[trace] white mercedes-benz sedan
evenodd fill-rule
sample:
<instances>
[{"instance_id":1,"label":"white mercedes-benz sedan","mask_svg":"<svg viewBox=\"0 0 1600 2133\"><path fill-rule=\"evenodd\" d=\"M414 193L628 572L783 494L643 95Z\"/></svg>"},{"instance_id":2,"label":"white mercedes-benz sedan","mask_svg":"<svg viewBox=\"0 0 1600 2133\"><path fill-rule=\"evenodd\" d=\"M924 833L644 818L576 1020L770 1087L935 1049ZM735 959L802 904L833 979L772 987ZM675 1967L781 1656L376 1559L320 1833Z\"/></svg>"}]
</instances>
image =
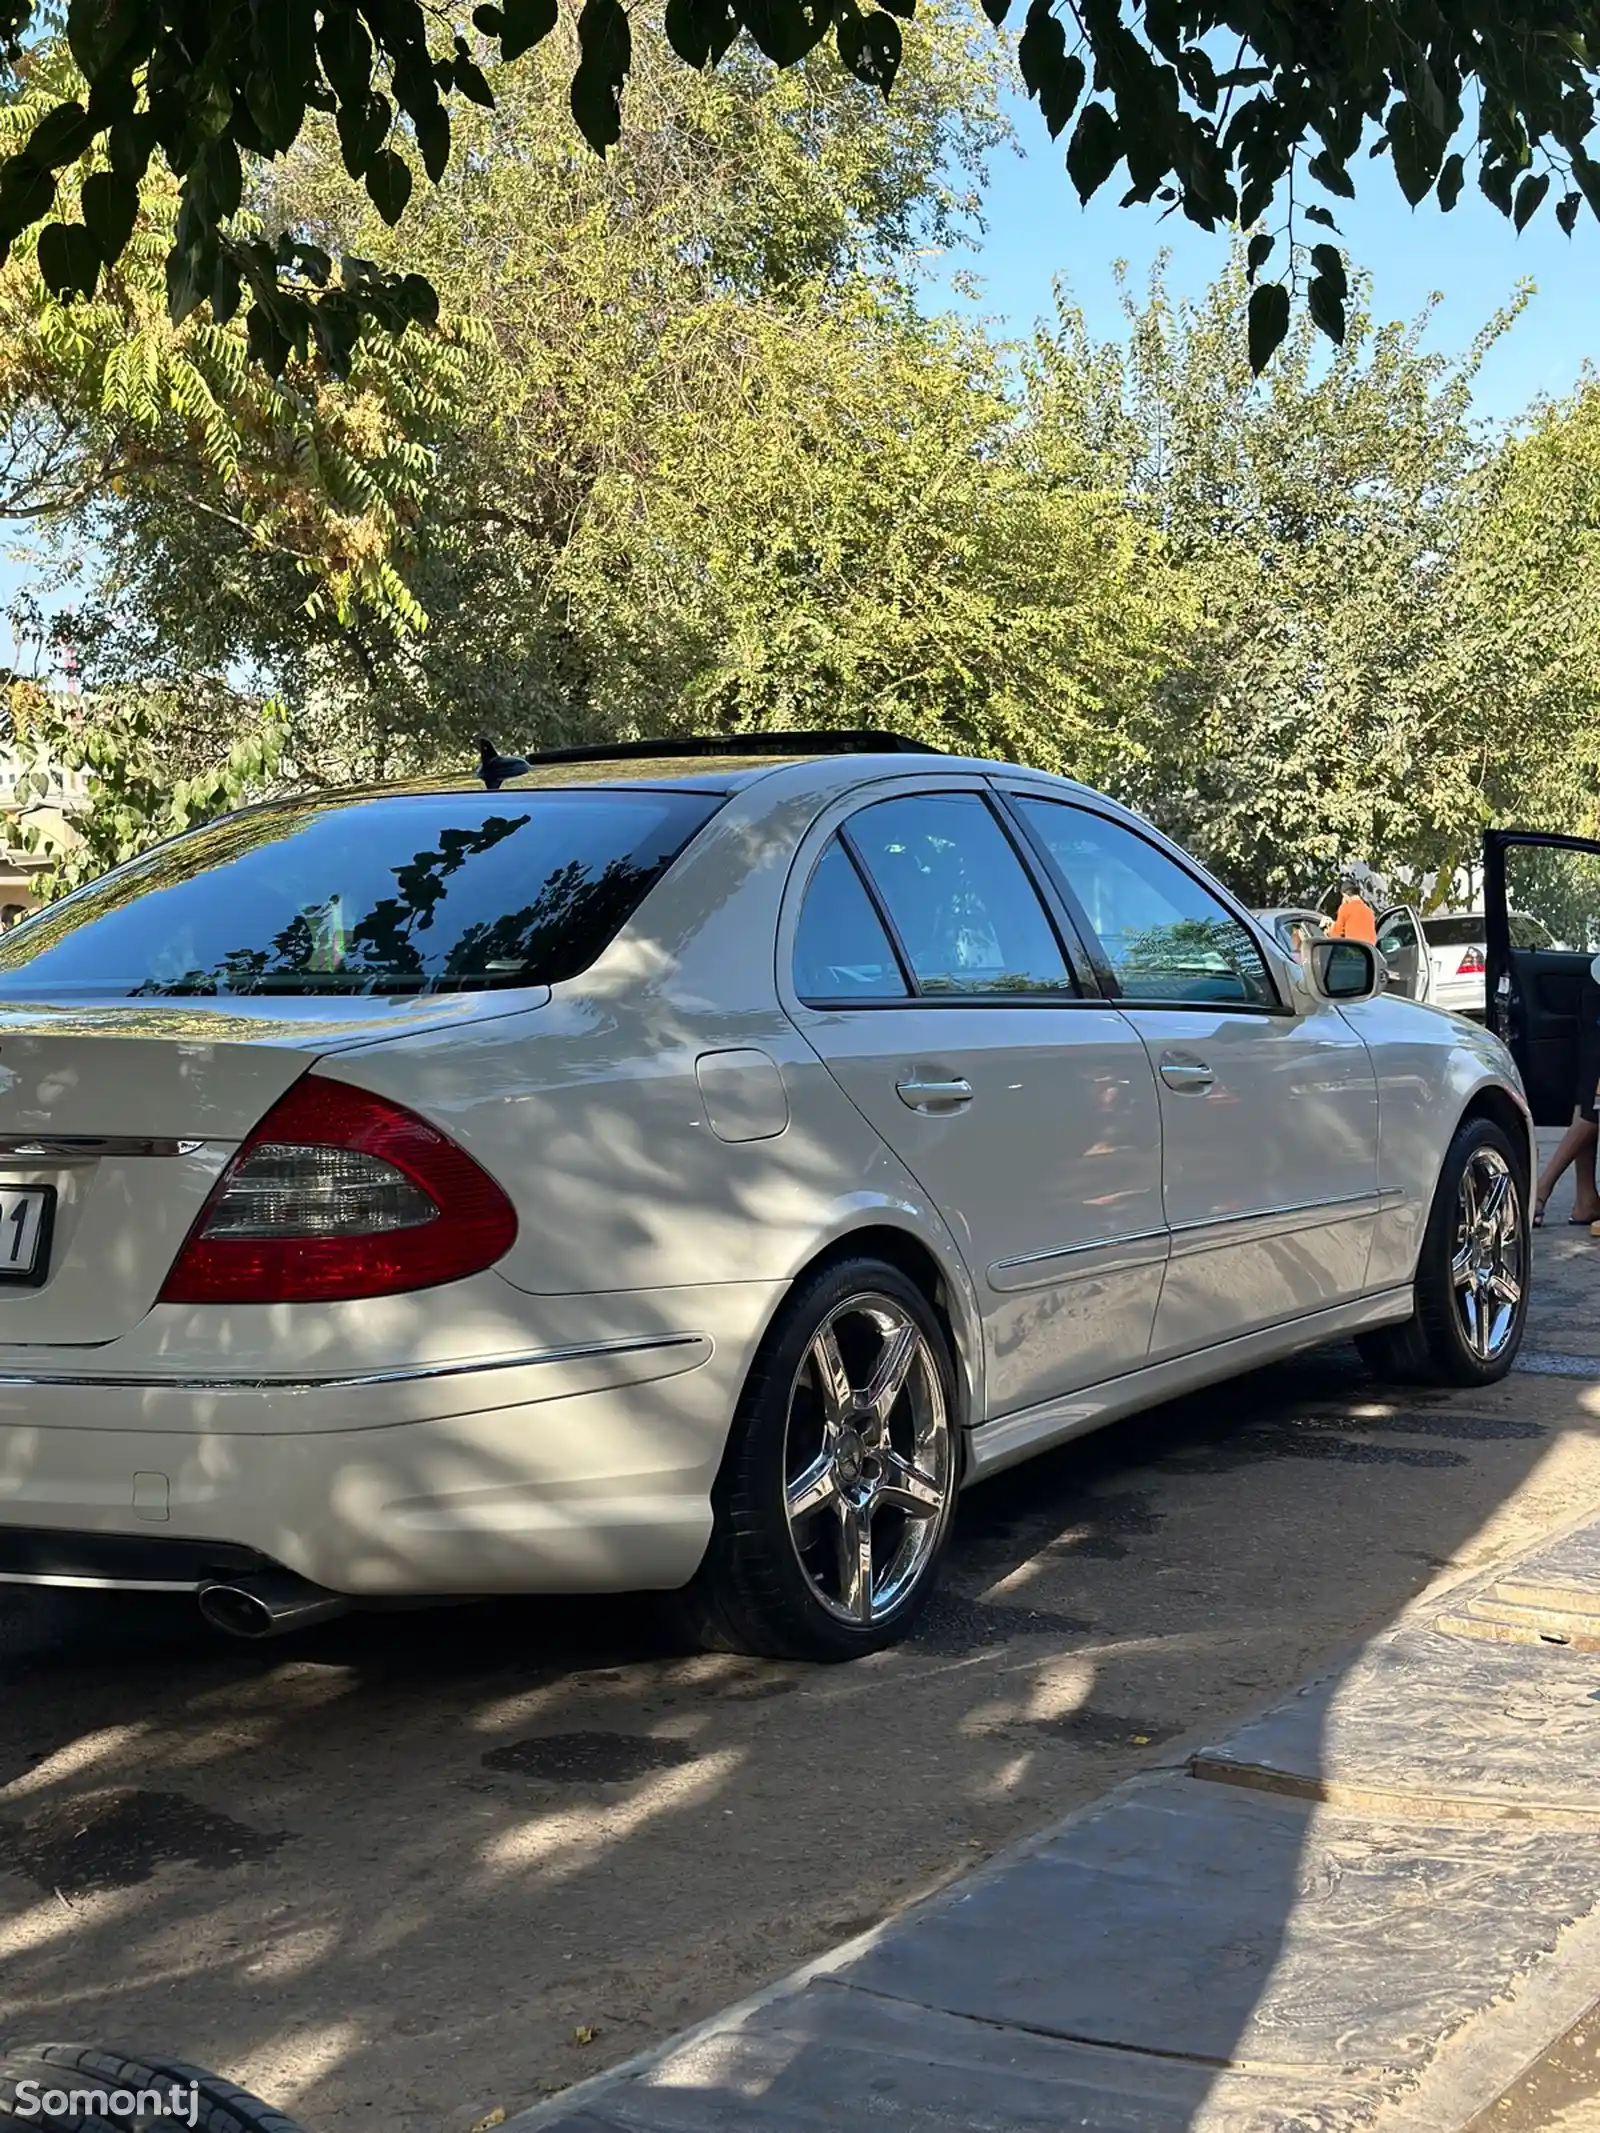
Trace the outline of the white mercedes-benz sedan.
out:
<instances>
[{"instance_id":1,"label":"white mercedes-benz sedan","mask_svg":"<svg viewBox=\"0 0 1600 2133\"><path fill-rule=\"evenodd\" d=\"M848 1659L903 1635L931 1591L960 1487L1151 1403L1344 1334L1386 1375L1481 1385L1510 1368L1526 1315L1532 1126L1513 1062L1487 1031L1382 991L1369 947L1323 940L1296 963L1237 901L1142 819L1073 782L991 761L947 758L880 735L647 744L493 766L503 785L460 781L273 801L164 844L44 911L0 940L0 1579L118 1591L193 1591L218 1627L269 1635L351 1606L426 1596L660 1590L709 1643L778 1655Z\"/></svg>"}]
</instances>

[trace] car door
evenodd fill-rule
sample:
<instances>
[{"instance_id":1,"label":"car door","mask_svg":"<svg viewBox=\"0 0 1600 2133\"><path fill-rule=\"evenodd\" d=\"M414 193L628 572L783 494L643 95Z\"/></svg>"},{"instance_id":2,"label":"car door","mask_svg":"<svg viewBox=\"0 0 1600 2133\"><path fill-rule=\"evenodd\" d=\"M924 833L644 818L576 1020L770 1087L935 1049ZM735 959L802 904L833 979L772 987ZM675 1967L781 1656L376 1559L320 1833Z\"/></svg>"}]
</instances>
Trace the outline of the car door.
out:
<instances>
[{"instance_id":1,"label":"car door","mask_svg":"<svg viewBox=\"0 0 1600 2133\"><path fill-rule=\"evenodd\" d=\"M1490 1025L1508 1044L1520 1070L1536 1122L1542 1126L1565 1126L1579 1103L1593 1105L1600 1068L1600 991L1590 966L1600 946L1600 842L1549 833L1490 830L1484 840L1487 985Z\"/></svg>"},{"instance_id":2,"label":"car door","mask_svg":"<svg viewBox=\"0 0 1600 2133\"><path fill-rule=\"evenodd\" d=\"M1143 1364L1150 1343L1165 1254L1157 1090L1147 1052L1121 1012L1079 986L1061 918L1049 908L1013 834L985 791L943 785L860 806L813 853L793 933L790 1012L840 1084L930 1196L959 1242L983 1305L988 1416L1006 1414Z\"/></svg>"},{"instance_id":3,"label":"car door","mask_svg":"<svg viewBox=\"0 0 1600 2133\"><path fill-rule=\"evenodd\" d=\"M1388 976L1386 989L1407 998L1424 1001L1430 993L1431 963L1420 917L1412 908L1402 906L1388 909L1379 917L1377 945L1386 965Z\"/></svg>"},{"instance_id":4,"label":"car door","mask_svg":"<svg viewBox=\"0 0 1600 2133\"><path fill-rule=\"evenodd\" d=\"M1163 1142L1163 1190L1171 1242L1151 1356L1182 1353L1336 1304L1362 1290L1377 1210L1377 1087L1370 1052L1348 1022L1330 1005L1303 1012L1283 996L1251 929L1217 890L1154 838L1109 813L1018 789L1012 802L1099 954L1101 986L1115 998L1148 1050L1157 1078Z\"/></svg>"}]
</instances>

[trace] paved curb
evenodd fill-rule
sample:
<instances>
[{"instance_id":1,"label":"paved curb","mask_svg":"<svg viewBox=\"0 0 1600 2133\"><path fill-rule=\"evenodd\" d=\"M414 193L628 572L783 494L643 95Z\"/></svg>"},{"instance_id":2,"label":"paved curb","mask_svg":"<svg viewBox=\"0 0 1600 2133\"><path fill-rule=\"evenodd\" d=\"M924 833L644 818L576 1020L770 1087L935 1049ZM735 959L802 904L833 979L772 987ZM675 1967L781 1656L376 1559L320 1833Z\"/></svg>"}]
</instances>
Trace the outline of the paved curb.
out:
<instances>
[{"instance_id":1,"label":"paved curb","mask_svg":"<svg viewBox=\"0 0 1600 2133\"><path fill-rule=\"evenodd\" d=\"M1600 1520L1591 1512L1497 1565L1435 1584L1354 1657L1174 1769L1142 1775L897 1916L696 2027L509 2121L513 2133L696 2133L972 2126L1003 2130L1082 2123L1101 2133L1315 2133L1381 2125L1384 2133L1442 2133L1466 2123L1600 1995L1600 1662L1548 1637L1600 1604Z\"/></svg>"}]
</instances>

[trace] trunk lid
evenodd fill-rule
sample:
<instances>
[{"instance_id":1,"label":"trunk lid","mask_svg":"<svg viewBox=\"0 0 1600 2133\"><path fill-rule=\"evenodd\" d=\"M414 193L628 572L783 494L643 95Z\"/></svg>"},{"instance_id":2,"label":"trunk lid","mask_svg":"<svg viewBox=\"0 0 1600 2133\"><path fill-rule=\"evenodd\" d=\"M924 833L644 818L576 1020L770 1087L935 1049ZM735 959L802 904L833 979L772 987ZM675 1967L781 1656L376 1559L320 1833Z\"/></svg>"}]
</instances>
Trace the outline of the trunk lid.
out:
<instances>
[{"instance_id":1,"label":"trunk lid","mask_svg":"<svg viewBox=\"0 0 1600 2133\"><path fill-rule=\"evenodd\" d=\"M529 989L406 1000L348 999L185 1000L134 1005L0 1004L0 1191L43 1186L54 1201L42 1282L0 1281L0 1344L100 1344L127 1332L148 1312L199 1210L233 1152L273 1103L319 1058L412 1032L524 1011L548 993Z\"/></svg>"}]
</instances>

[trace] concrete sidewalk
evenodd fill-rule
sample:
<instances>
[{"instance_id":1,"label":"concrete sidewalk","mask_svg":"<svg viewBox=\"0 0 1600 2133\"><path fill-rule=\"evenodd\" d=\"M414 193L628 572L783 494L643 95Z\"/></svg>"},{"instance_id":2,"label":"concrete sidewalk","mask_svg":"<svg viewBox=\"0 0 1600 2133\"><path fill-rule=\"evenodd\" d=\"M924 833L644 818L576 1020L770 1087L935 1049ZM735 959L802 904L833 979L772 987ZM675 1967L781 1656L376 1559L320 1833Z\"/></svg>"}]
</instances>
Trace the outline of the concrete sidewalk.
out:
<instances>
[{"instance_id":1,"label":"concrete sidewalk","mask_svg":"<svg viewBox=\"0 0 1600 2133\"><path fill-rule=\"evenodd\" d=\"M1138 1779L957 1887L682 2039L511 2122L522 2133L541 2128L799 2133L799 2129L1088 2126L1105 2133L1317 2133L1356 2127L1448 2133L1487 2108L1600 1997L1600 1556L1600 1518L1418 1604L1344 1672L1324 1678L1177 1771ZM892 1802L840 1832L840 1843L893 1842Z\"/></svg>"},{"instance_id":2,"label":"concrete sidewalk","mask_svg":"<svg viewBox=\"0 0 1600 2133\"><path fill-rule=\"evenodd\" d=\"M946 1891L694 2031L510 2121L516 2133L840 2133L982 2127L989 2133L1080 2126L1104 2133L1442 2133L1540 2127L1538 2067L1593 2052L1585 2019L1600 1997L1600 1518L1594 1508L1521 1553L1429 1591L1346 1664L1173 1769L1138 1778ZM1592 1377L1600 1415L1600 1366L1590 1301L1600 1256L1586 1238L1542 1247L1548 1285L1530 1337L1527 1376ZM894 1845L895 1803L858 1801L836 1834L841 1848ZM1458 1404L1500 1414L1516 1383Z\"/></svg>"}]
</instances>

